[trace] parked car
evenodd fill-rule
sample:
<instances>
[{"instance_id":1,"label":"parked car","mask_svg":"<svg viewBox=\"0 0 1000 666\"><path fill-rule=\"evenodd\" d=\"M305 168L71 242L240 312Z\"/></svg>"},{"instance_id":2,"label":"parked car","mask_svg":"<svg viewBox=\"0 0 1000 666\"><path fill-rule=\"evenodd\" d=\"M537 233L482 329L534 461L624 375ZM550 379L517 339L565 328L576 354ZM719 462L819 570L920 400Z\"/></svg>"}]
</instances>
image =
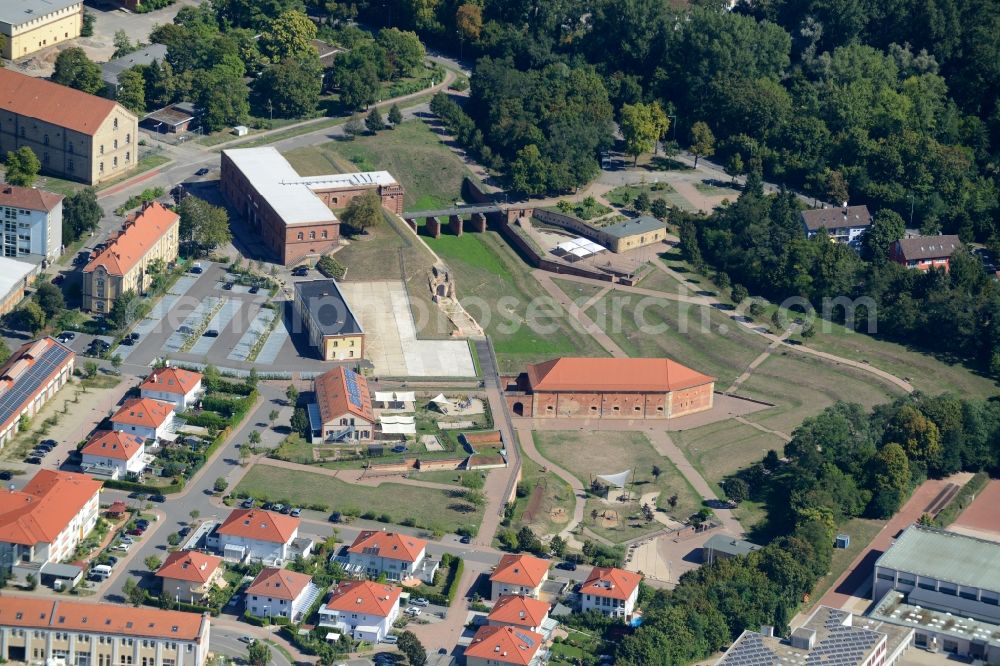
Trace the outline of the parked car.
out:
<instances>
[{"instance_id":1,"label":"parked car","mask_svg":"<svg viewBox=\"0 0 1000 666\"><path fill-rule=\"evenodd\" d=\"M42 459L36 456L32 456L27 458L25 462L29 464L34 464L39 465L42 463Z\"/></svg>"},{"instance_id":2,"label":"parked car","mask_svg":"<svg viewBox=\"0 0 1000 666\"><path fill-rule=\"evenodd\" d=\"M234 282L226 282L223 286L224 291L225 290L232 290L234 286Z\"/></svg>"},{"instance_id":3,"label":"parked car","mask_svg":"<svg viewBox=\"0 0 1000 666\"><path fill-rule=\"evenodd\" d=\"M140 519L135 522L136 526L137 527L144 530L148 528L149 524L149 521L144 519Z\"/></svg>"},{"instance_id":4,"label":"parked car","mask_svg":"<svg viewBox=\"0 0 1000 666\"><path fill-rule=\"evenodd\" d=\"M292 508L290 511L290 515L293 517L299 517L301 514L301 509L297 507L296 508Z\"/></svg>"},{"instance_id":5,"label":"parked car","mask_svg":"<svg viewBox=\"0 0 1000 666\"><path fill-rule=\"evenodd\" d=\"M410 603L411 606L424 607L428 606L430 602L425 598L417 598L411 600Z\"/></svg>"},{"instance_id":6,"label":"parked car","mask_svg":"<svg viewBox=\"0 0 1000 666\"><path fill-rule=\"evenodd\" d=\"M422 611L418 608L414 607L411 607L406 609L405 613L413 617L417 617L421 615Z\"/></svg>"},{"instance_id":7,"label":"parked car","mask_svg":"<svg viewBox=\"0 0 1000 666\"><path fill-rule=\"evenodd\" d=\"M51 439L47 439L42 441L38 444L38 448L42 448L47 450L51 450L59 444L55 440Z\"/></svg>"},{"instance_id":8,"label":"parked car","mask_svg":"<svg viewBox=\"0 0 1000 666\"><path fill-rule=\"evenodd\" d=\"M133 341L138 341L140 338L140 334L137 332L132 332L127 337Z\"/></svg>"},{"instance_id":9,"label":"parked car","mask_svg":"<svg viewBox=\"0 0 1000 666\"><path fill-rule=\"evenodd\" d=\"M61 342L68 342L74 340L76 336L75 332L69 331L63 331L57 336L57 340Z\"/></svg>"},{"instance_id":10,"label":"parked car","mask_svg":"<svg viewBox=\"0 0 1000 666\"><path fill-rule=\"evenodd\" d=\"M135 543L135 540L127 533L119 537L121 543L131 545Z\"/></svg>"},{"instance_id":11,"label":"parked car","mask_svg":"<svg viewBox=\"0 0 1000 666\"><path fill-rule=\"evenodd\" d=\"M241 504L241 508L246 509L250 509L254 507L254 500L251 498L246 498Z\"/></svg>"},{"instance_id":12,"label":"parked car","mask_svg":"<svg viewBox=\"0 0 1000 666\"><path fill-rule=\"evenodd\" d=\"M134 340L127 336L122 339L120 343L121 345L130 346L134 345Z\"/></svg>"},{"instance_id":13,"label":"parked car","mask_svg":"<svg viewBox=\"0 0 1000 666\"><path fill-rule=\"evenodd\" d=\"M190 269L190 273L195 274L202 274L203 272L203 268L199 263L195 263Z\"/></svg>"},{"instance_id":14,"label":"parked car","mask_svg":"<svg viewBox=\"0 0 1000 666\"><path fill-rule=\"evenodd\" d=\"M251 294L256 294L258 293L260 289L258 285L253 285L249 290L250 295Z\"/></svg>"},{"instance_id":15,"label":"parked car","mask_svg":"<svg viewBox=\"0 0 1000 666\"><path fill-rule=\"evenodd\" d=\"M271 506L271 511L283 513L287 513L287 509L284 505L280 503L276 503Z\"/></svg>"},{"instance_id":16,"label":"parked car","mask_svg":"<svg viewBox=\"0 0 1000 666\"><path fill-rule=\"evenodd\" d=\"M288 506L282 506L280 510L279 509L280 513L285 514L290 514L291 510L292 507Z\"/></svg>"},{"instance_id":17,"label":"parked car","mask_svg":"<svg viewBox=\"0 0 1000 666\"><path fill-rule=\"evenodd\" d=\"M460 543L465 544L469 544L471 543L471 539L472 538L467 535L461 537L460 542Z\"/></svg>"},{"instance_id":18,"label":"parked car","mask_svg":"<svg viewBox=\"0 0 1000 666\"><path fill-rule=\"evenodd\" d=\"M208 329L202 334L204 338L205 337L218 337L219 335L219 331L215 329Z\"/></svg>"},{"instance_id":19,"label":"parked car","mask_svg":"<svg viewBox=\"0 0 1000 666\"><path fill-rule=\"evenodd\" d=\"M0 480L9 480L11 479L13 475L11 471L9 470L0 470Z\"/></svg>"},{"instance_id":20,"label":"parked car","mask_svg":"<svg viewBox=\"0 0 1000 666\"><path fill-rule=\"evenodd\" d=\"M158 503L162 503L166 501L166 497L161 494L157 494L149 497L149 501Z\"/></svg>"},{"instance_id":21,"label":"parked car","mask_svg":"<svg viewBox=\"0 0 1000 666\"><path fill-rule=\"evenodd\" d=\"M65 276L62 274L59 274L54 277L51 284L58 285L65 281Z\"/></svg>"},{"instance_id":22,"label":"parked car","mask_svg":"<svg viewBox=\"0 0 1000 666\"><path fill-rule=\"evenodd\" d=\"M569 561L563 561L565 562L560 562L555 565L555 568L562 570L569 571L577 571L577 563Z\"/></svg>"},{"instance_id":23,"label":"parked car","mask_svg":"<svg viewBox=\"0 0 1000 666\"><path fill-rule=\"evenodd\" d=\"M246 635L239 637L238 641L243 642L249 644L247 645L254 643L256 639L250 636Z\"/></svg>"},{"instance_id":24,"label":"parked car","mask_svg":"<svg viewBox=\"0 0 1000 666\"><path fill-rule=\"evenodd\" d=\"M111 550L118 550L126 553L131 549L131 544L122 542L114 546Z\"/></svg>"},{"instance_id":25,"label":"parked car","mask_svg":"<svg viewBox=\"0 0 1000 666\"><path fill-rule=\"evenodd\" d=\"M398 636L394 635L386 635L381 642L392 645L398 644ZM378 655L375 656L378 657Z\"/></svg>"},{"instance_id":26,"label":"parked car","mask_svg":"<svg viewBox=\"0 0 1000 666\"><path fill-rule=\"evenodd\" d=\"M306 266L300 266L293 269L292 274L294 276L299 277L308 275L309 268Z\"/></svg>"},{"instance_id":27,"label":"parked car","mask_svg":"<svg viewBox=\"0 0 1000 666\"><path fill-rule=\"evenodd\" d=\"M138 537L142 536L145 530L137 527L128 530L125 536L133 536Z\"/></svg>"},{"instance_id":28,"label":"parked car","mask_svg":"<svg viewBox=\"0 0 1000 666\"><path fill-rule=\"evenodd\" d=\"M195 172L196 177L197 176L203 176L208 174L209 173L209 169L204 167L199 169Z\"/></svg>"}]
</instances>

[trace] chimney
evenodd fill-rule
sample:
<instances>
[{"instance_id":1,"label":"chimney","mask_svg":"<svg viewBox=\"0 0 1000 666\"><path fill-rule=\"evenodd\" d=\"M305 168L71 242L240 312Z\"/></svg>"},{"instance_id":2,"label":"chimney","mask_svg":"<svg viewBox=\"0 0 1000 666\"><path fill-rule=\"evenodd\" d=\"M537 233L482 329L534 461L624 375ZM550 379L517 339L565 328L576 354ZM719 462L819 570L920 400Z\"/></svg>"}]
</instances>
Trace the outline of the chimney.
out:
<instances>
[{"instance_id":1,"label":"chimney","mask_svg":"<svg viewBox=\"0 0 1000 666\"><path fill-rule=\"evenodd\" d=\"M763 636L768 637L774 637L774 627L770 625L761 625L760 632Z\"/></svg>"}]
</instances>

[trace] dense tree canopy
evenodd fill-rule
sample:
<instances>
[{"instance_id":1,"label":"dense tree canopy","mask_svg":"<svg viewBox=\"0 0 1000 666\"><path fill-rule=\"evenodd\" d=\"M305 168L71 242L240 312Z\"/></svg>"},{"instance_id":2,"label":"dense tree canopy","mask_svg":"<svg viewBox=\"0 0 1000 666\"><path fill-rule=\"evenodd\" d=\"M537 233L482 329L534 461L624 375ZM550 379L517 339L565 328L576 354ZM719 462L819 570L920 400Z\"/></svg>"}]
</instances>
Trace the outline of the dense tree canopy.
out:
<instances>
[{"instance_id":1,"label":"dense tree canopy","mask_svg":"<svg viewBox=\"0 0 1000 666\"><path fill-rule=\"evenodd\" d=\"M51 78L54 82L92 94L96 94L104 88L100 66L89 59L83 49L79 47L70 47L60 52L56 59L54 72Z\"/></svg>"}]
</instances>

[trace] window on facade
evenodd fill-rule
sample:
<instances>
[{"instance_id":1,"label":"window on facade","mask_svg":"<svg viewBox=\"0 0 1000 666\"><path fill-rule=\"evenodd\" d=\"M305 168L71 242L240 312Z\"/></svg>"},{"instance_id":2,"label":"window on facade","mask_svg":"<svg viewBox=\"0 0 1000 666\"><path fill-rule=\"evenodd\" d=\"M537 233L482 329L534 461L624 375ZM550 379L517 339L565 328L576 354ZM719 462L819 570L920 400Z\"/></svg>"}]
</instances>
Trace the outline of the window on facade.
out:
<instances>
[{"instance_id":1,"label":"window on facade","mask_svg":"<svg viewBox=\"0 0 1000 666\"><path fill-rule=\"evenodd\" d=\"M325 230L323 230L322 233L322 238L324 239L328 238L328 232Z\"/></svg>"},{"instance_id":2,"label":"window on facade","mask_svg":"<svg viewBox=\"0 0 1000 666\"><path fill-rule=\"evenodd\" d=\"M298 232L297 235L297 240L303 240L304 238L304 233L302 232Z\"/></svg>"},{"instance_id":3,"label":"window on facade","mask_svg":"<svg viewBox=\"0 0 1000 666\"><path fill-rule=\"evenodd\" d=\"M49 144L49 138L48 134L45 134L43 137L43 144L46 146L50 145Z\"/></svg>"},{"instance_id":4,"label":"window on facade","mask_svg":"<svg viewBox=\"0 0 1000 666\"><path fill-rule=\"evenodd\" d=\"M118 120L119 119L115 118L113 120L113 129L117 130L118 128Z\"/></svg>"},{"instance_id":5,"label":"window on facade","mask_svg":"<svg viewBox=\"0 0 1000 666\"><path fill-rule=\"evenodd\" d=\"M126 164L130 162L130 151L127 151L125 156L125 160Z\"/></svg>"},{"instance_id":6,"label":"window on facade","mask_svg":"<svg viewBox=\"0 0 1000 666\"><path fill-rule=\"evenodd\" d=\"M118 159L116 155L113 159L113 168L117 168L118 164Z\"/></svg>"},{"instance_id":7,"label":"window on facade","mask_svg":"<svg viewBox=\"0 0 1000 666\"><path fill-rule=\"evenodd\" d=\"M104 169L104 165L103 161L99 163L99 172L102 173L103 173Z\"/></svg>"},{"instance_id":8,"label":"window on facade","mask_svg":"<svg viewBox=\"0 0 1000 666\"><path fill-rule=\"evenodd\" d=\"M67 150L69 154L73 154L74 152L74 148L72 143L70 141L67 146Z\"/></svg>"},{"instance_id":9,"label":"window on facade","mask_svg":"<svg viewBox=\"0 0 1000 666\"><path fill-rule=\"evenodd\" d=\"M118 141L116 138L113 142L113 149L117 150L118 146Z\"/></svg>"},{"instance_id":10,"label":"window on facade","mask_svg":"<svg viewBox=\"0 0 1000 666\"><path fill-rule=\"evenodd\" d=\"M44 152L43 155L43 162L44 164L48 164L49 162L49 154L46 152Z\"/></svg>"},{"instance_id":11,"label":"window on facade","mask_svg":"<svg viewBox=\"0 0 1000 666\"><path fill-rule=\"evenodd\" d=\"M99 147L99 154L103 155L104 153L104 147L102 143Z\"/></svg>"},{"instance_id":12,"label":"window on facade","mask_svg":"<svg viewBox=\"0 0 1000 666\"><path fill-rule=\"evenodd\" d=\"M314 231L310 231L309 234L310 240L315 240L316 238L316 232Z\"/></svg>"},{"instance_id":13,"label":"window on facade","mask_svg":"<svg viewBox=\"0 0 1000 666\"><path fill-rule=\"evenodd\" d=\"M25 136L25 131L24 127L21 127L20 130L20 136L23 137Z\"/></svg>"},{"instance_id":14,"label":"window on facade","mask_svg":"<svg viewBox=\"0 0 1000 666\"><path fill-rule=\"evenodd\" d=\"M130 144L130 133L127 133L126 135L125 142L126 144Z\"/></svg>"}]
</instances>

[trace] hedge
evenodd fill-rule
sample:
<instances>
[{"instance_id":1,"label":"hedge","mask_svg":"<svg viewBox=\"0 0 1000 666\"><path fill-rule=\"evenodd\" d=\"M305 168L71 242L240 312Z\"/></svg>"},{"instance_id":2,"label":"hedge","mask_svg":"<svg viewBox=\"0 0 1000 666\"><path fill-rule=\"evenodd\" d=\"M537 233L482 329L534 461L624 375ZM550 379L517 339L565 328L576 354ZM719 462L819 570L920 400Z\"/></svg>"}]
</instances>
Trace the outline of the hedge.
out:
<instances>
[{"instance_id":1,"label":"hedge","mask_svg":"<svg viewBox=\"0 0 1000 666\"><path fill-rule=\"evenodd\" d=\"M464 563L462 559L446 553L441 558L441 565L447 567L446 582L441 593L433 592L425 592L419 586L414 592L425 598L431 603L437 605L449 606L453 603L458 591L459 584L464 568Z\"/></svg>"},{"instance_id":2,"label":"hedge","mask_svg":"<svg viewBox=\"0 0 1000 666\"><path fill-rule=\"evenodd\" d=\"M151 494L161 493L161 494L181 492L185 485L185 481L176 481L166 486L156 487L132 481L120 480L108 480L104 482L104 487L107 488Z\"/></svg>"},{"instance_id":3,"label":"hedge","mask_svg":"<svg viewBox=\"0 0 1000 666\"><path fill-rule=\"evenodd\" d=\"M986 472L978 472L969 480L953 498L936 516L933 522L936 527L948 527L958 516L979 494L987 484L990 478Z\"/></svg>"},{"instance_id":4,"label":"hedge","mask_svg":"<svg viewBox=\"0 0 1000 666\"><path fill-rule=\"evenodd\" d=\"M147 596L145 603L147 605L154 606L161 609L174 610L195 613L209 613L213 616L218 616L220 612L218 609L203 605L167 599L165 600L161 597Z\"/></svg>"}]
</instances>

